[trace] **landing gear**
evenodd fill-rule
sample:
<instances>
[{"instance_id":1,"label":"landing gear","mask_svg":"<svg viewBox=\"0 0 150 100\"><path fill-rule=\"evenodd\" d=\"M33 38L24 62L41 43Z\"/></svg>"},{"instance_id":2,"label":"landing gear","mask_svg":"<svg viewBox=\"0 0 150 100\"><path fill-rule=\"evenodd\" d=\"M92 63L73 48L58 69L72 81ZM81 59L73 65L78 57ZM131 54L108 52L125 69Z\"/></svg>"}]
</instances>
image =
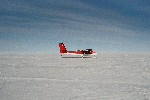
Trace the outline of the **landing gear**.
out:
<instances>
[{"instance_id":1,"label":"landing gear","mask_svg":"<svg viewBox=\"0 0 150 100\"><path fill-rule=\"evenodd\" d=\"M83 57L85 56L81 55L82 58L85 58Z\"/></svg>"}]
</instances>

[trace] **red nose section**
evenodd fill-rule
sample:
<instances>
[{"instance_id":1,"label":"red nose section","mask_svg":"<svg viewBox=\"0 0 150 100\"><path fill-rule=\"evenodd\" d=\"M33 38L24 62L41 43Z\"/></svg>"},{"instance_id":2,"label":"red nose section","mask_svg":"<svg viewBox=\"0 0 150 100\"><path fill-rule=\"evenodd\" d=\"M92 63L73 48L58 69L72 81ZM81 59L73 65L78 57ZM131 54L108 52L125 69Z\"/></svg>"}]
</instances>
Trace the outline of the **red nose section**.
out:
<instances>
[{"instance_id":1,"label":"red nose section","mask_svg":"<svg viewBox=\"0 0 150 100\"><path fill-rule=\"evenodd\" d=\"M67 50L63 43L59 43L60 51L60 53L67 53Z\"/></svg>"}]
</instances>

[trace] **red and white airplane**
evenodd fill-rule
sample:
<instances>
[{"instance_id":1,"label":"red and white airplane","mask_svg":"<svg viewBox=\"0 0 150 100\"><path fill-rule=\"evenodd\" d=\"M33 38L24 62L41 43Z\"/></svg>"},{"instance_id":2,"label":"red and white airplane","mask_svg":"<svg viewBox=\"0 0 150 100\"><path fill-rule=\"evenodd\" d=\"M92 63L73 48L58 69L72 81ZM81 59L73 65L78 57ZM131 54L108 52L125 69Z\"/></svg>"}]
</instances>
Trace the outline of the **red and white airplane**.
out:
<instances>
[{"instance_id":1,"label":"red and white airplane","mask_svg":"<svg viewBox=\"0 0 150 100\"><path fill-rule=\"evenodd\" d=\"M93 55L94 55L94 58L96 54L97 56L97 53L92 51L92 49L81 50L73 51L67 51L67 50L64 44L63 43L59 43L60 51L60 53L66 54L79 55L83 58L84 56ZM62 55L61 54L61 56L62 56Z\"/></svg>"}]
</instances>

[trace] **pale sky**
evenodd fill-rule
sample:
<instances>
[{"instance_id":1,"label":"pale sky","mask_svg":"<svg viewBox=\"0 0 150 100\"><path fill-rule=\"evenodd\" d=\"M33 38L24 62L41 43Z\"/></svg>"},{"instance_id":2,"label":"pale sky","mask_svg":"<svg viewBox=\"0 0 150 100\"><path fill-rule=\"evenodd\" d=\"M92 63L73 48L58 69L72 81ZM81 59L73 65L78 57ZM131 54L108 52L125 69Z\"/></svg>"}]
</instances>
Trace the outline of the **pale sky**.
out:
<instances>
[{"instance_id":1,"label":"pale sky","mask_svg":"<svg viewBox=\"0 0 150 100\"><path fill-rule=\"evenodd\" d=\"M74 50L91 48L97 52L150 52L150 0L1 0L0 3L0 53L14 53L31 52L35 53L39 52L44 52L59 53L58 42L64 42L68 50Z\"/></svg>"}]
</instances>

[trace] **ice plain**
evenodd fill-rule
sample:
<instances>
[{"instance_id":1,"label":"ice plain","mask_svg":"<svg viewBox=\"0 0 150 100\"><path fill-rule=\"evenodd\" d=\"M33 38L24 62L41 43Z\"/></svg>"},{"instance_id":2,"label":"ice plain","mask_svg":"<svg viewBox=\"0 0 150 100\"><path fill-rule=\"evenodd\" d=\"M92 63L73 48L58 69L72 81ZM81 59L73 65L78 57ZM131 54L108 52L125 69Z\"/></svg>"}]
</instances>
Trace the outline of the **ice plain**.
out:
<instances>
[{"instance_id":1,"label":"ice plain","mask_svg":"<svg viewBox=\"0 0 150 100\"><path fill-rule=\"evenodd\" d=\"M0 100L150 100L150 53L98 53L97 58L90 58L92 57L82 58L73 56L73 57L69 56L62 58L60 58L60 54L44 53L13 53L1 53L0 56Z\"/></svg>"}]
</instances>

